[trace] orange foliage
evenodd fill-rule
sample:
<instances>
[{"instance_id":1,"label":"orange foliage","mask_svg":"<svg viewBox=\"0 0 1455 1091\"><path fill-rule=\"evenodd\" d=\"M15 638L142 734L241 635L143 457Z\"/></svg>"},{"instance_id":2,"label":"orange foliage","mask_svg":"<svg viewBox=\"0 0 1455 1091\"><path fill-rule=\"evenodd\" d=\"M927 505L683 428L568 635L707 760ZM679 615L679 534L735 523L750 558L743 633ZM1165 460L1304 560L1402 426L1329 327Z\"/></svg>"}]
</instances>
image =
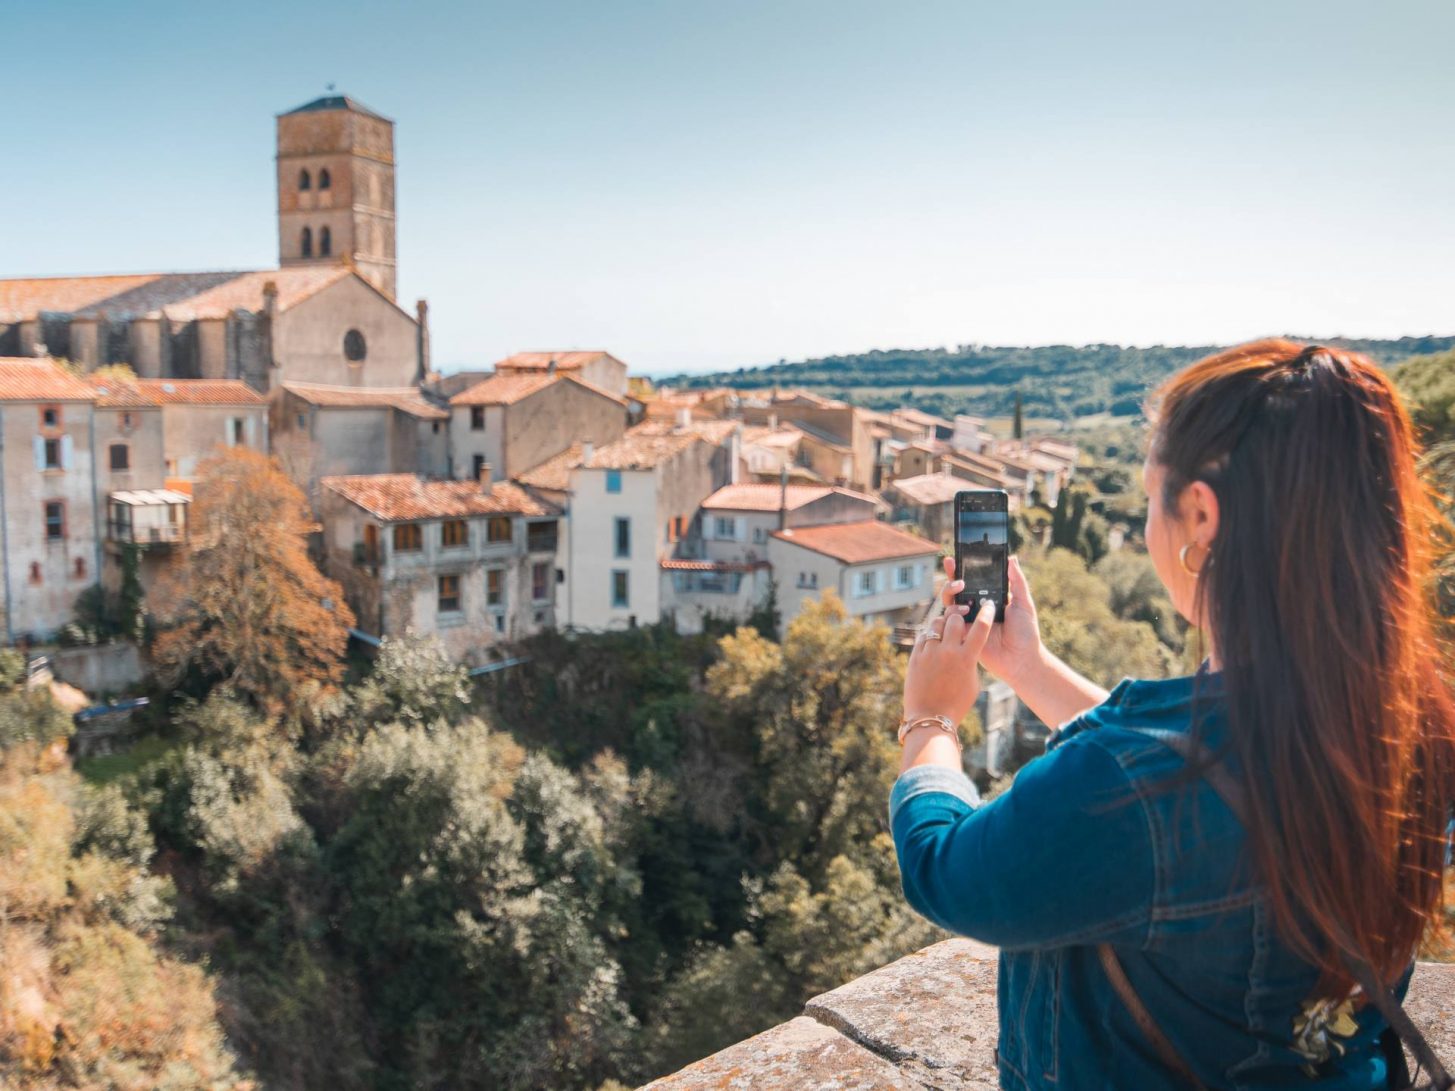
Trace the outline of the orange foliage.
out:
<instances>
[{"instance_id":1,"label":"orange foliage","mask_svg":"<svg viewBox=\"0 0 1455 1091\"><path fill-rule=\"evenodd\" d=\"M191 512L191 543L186 561L158 595L156 605L166 627L153 648L157 663L176 680L191 666L220 679L268 710L278 710L313 684L335 685L342 676L342 657L353 618L337 583L322 576L307 555L306 537L315 527L304 495L272 458L246 448L231 448L203 462Z\"/></svg>"},{"instance_id":2,"label":"orange foliage","mask_svg":"<svg viewBox=\"0 0 1455 1091\"><path fill-rule=\"evenodd\" d=\"M141 874L123 862L73 850L74 819L69 804L81 787L67 764L57 765L53 754L28 743L0 750L0 1086L25 1091L55 1088L103 1087L142 1091L159 1085L244 1090L253 1085L238 1077L217 1020L217 1003L203 969L162 955L151 941L106 916L105 899L94 898L101 885L125 891Z\"/></svg>"}]
</instances>

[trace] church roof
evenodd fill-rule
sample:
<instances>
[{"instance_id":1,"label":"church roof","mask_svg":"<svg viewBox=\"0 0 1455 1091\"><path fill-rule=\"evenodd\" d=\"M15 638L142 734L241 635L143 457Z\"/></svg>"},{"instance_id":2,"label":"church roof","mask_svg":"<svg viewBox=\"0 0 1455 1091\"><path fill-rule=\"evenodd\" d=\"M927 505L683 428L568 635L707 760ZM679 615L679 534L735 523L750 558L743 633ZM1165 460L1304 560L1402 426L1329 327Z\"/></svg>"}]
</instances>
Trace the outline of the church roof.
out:
<instances>
[{"instance_id":1,"label":"church roof","mask_svg":"<svg viewBox=\"0 0 1455 1091\"><path fill-rule=\"evenodd\" d=\"M318 98L291 110L285 111L280 116L318 111L347 110L367 115L387 121L391 120L365 106L357 100L347 95L329 95Z\"/></svg>"},{"instance_id":2,"label":"church roof","mask_svg":"<svg viewBox=\"0 0 1455 1091\"><path fill-rule=\"evenodd\" d=\"M271 281L278 289L277 308L284 311L343 278L356 274L344 264L303 266L269 270L0 279L0 321L14 322L32 320L44 313L64 314L79 318L107 317L117 319L165 316L181 320L224 318L234 310L263 311L263 287Z\"/></svg>"}]
</instances>

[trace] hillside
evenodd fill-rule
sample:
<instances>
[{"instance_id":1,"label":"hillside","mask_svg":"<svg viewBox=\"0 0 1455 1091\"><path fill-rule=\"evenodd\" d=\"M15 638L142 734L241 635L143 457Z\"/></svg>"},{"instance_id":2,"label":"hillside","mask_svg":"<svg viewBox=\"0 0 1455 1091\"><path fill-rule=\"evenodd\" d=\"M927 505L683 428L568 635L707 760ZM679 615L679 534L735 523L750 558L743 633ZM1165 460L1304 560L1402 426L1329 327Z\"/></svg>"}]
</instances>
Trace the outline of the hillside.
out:
<instances>
[{"instance_id":1,"label":"hillside","mask_svg":"<svg viewBox=\"0 0 1455 1091\"><path fill-rule=\"evenodd\" d=\"M895 349L748 368L711 374L678 376L664 381L686 387L728 386L747 389L774 385L803 387L879 409L905 404L948 416L961 411L991 416L1010 414L1016 393L1021 392L1026 416L1062 419L1096 413L1135 414L1147 389L1162 377L1215 350L1218 346L1155 346L1142 348L1111 345L1018 347L965 344L955 349ZM1423 336L1391 340L1327 339L1327 343L1355 348L1385 365L1413 356L1455 349L1455 336Z\"/></svg>"}]
</instances>

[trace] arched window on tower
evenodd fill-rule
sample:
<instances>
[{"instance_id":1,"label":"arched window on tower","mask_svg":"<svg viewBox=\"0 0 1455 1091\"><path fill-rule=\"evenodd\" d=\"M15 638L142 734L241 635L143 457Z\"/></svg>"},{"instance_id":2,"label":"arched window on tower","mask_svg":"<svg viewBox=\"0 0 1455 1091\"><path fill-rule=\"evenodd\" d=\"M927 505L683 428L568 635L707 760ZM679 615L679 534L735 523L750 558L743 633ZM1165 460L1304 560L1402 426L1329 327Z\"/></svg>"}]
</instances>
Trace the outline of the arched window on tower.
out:
<instances>
[{"instance_id":1,"label":"arched window on tower","mask_svg":"<svg viewBox=\"0 0 1455 1091\"><path fill-rule=\"evenodd\" d=\"M312 232L310 227L303 227L301 235L301 256L305 258L310 258L313 254Z\"/></svg>"},{"instance_id":2,"label":"arched window on tower","mask_svg":"<svg viewBox=\"0 0 1455 1091\"><path fill-rule=\"evenodd\" d=\"M327 257L331 255L331 233L329 227L325 226L320 229L319 244L319 252L321 257Z\"/></svg>"},{"instance_id":3,"label":"arched window on tower","mask_svg":"<svg viewBox=\"0 0 1455 1091\"><path fill-rule=\"evenodd\" d=\"M328 190L331 186L331 176L328 168L322 168L319 173L318 189L323 190Z\"/></svg>"},{"instance_id":4,"label":"arched window on tower","mask_svg":"<svg viewBox=\"0 0 1455 1091\"><path fill-rule=\"evenodd\" d=\"M305 191L311 189L311 179L309 171L306 169L300 170L298 187L300 191Z\"/></svg>"}]
</instances>

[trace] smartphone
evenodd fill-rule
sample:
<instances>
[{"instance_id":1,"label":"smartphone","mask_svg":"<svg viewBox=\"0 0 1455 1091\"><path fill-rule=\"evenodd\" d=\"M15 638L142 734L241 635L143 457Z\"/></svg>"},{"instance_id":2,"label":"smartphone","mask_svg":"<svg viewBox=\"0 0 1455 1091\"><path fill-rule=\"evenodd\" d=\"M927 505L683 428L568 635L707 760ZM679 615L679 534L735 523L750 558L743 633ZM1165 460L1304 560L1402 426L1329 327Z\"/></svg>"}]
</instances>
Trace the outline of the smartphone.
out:
<instances>
[{"instance_id":1,"label":"smartphone","mask_svg":"<svg viewBox=\"0 0 1455 1091\"><path fill-rule=\"evenodd\" d=\"M1008 496L1004 490L958 491L955 500L955 571L967 586L956 597L957 602L972 607L966 620L973 620L982 600L988 599L995 604L995 623L1003 621L1008 589L1008 549L1009 527Z\"/></svg>"}]
</instances>

